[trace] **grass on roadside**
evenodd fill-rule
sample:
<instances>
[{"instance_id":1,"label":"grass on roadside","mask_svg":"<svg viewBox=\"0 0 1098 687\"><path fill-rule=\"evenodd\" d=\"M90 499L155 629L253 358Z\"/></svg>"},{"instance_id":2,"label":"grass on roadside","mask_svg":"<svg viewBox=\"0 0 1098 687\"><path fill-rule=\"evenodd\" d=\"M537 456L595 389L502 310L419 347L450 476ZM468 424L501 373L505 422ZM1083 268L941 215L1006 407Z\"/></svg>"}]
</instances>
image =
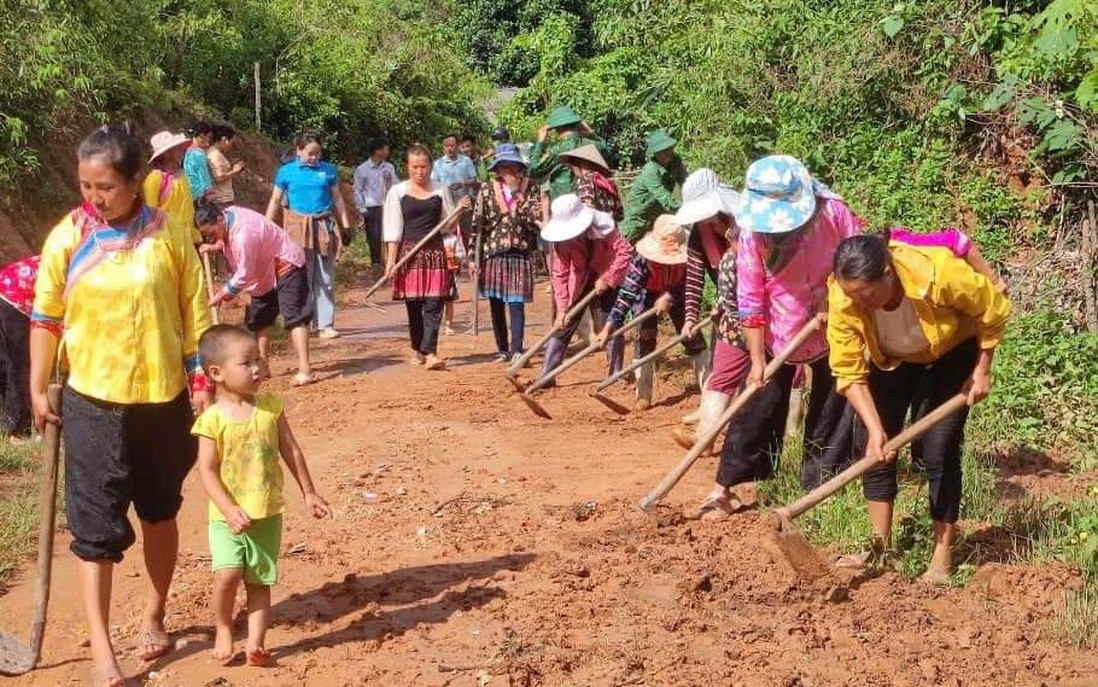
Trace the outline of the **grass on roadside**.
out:
<instances>
[{"instance_id":1,"label":"grass on roadside","mask_svg":"<svg viewBox=\"0 0 1098 687\"><path fill-rule=\"evenodd\" d=\"M991 459L974 448L985 444L977 431L968 440L962 462L963 484L961 539L956 548L957 571L951 582L956 586L966 586L979 565L991 561L1037 565L1059 562L1077 567L1083 573L1083 589L1066 591L1062 609L1055 616L1050 629L1060 641L1081 649L1098 647L1098 485L1093 485L1087 495L1067 501L1033 496L1005 503L1000 497L999 471ZM928 511L926 480L919 470L911 466L907 452L901 453L899 469L900 492L894 510L894 568L903 576L913 578L925 571L933 546L932 524ZM870 528L860 482L855 482L797 520L799 528L818 546L843 554L871 550ZM802 495L799 476L801 438L788 437L775 479L758 485L761 504L770 507L788 503Z\"/></svg>"},{"instance_id":2,"label":"grass on roadside","mask_svg":"<svg viewBox=\"0 0 1098 687\"><path fill-rule=\"evenodd\" d=\"M17 445L10 444L5 436L0 436L0 592L5 589L13 572L33 549L35 532L38 522L36 498L38 472L37 467L39 443L30 441Z\"/></svg>"}]
</instances>

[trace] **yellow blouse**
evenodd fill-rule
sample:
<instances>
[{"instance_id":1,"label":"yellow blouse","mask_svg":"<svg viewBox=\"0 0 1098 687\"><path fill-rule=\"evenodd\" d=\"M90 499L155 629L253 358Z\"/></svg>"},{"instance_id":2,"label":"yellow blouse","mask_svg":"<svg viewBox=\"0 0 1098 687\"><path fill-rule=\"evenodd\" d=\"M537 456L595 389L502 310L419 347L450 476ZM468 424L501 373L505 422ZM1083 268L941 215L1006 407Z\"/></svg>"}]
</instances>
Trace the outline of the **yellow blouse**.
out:
<instances>
[{"instance_id":1,"label":"yellow blouse","mask_svg":"<svg viewBox=\"0 0 1098 687\"><path fill-rule=\"evenodd\" d=\"M143 186L143 194L146 205L160 209L180 222L190 232L192 243L197 244L203 243L202 237L194 222L195 208L188 180L182 172L171 175L171 180L165 188L163 171L154 169L147 174Z\"/></svg>"},{"instance_id":2,"label":"yellow blouse","mask_svg":"<svg viewBox=\"0 0 1098 687\"><path fill-rule=\"evenodd\" d=\"M964 341L975 336L982 350L994 348L1001 342L1011 310L1010 300L948 248L910 246L892 241L889 246L893 265L906 297L912 302L921 328L930 345L925 351L901 358L885 355L880 346L873 317L844 293L832 275L829 280L829 314L827 336L830 349L830 365L840 392L853 383L864 381L869 373L868 356L879 369L891 370L903 362L928 363L935 361Z\"/></svg>"},{"instance_id":3,"label":"yellow blouse","mask_svg":"<svg viewBox=\"0 0 1098 687\"><path fill-rule=\"evenodd\" d=\"M123 404L168 402L185 390L188 372L198 370L197 341L210 324L199 258L183 225L156 209L144 207L138 225L127 233L96 222L80 208L71 213L52 229L43 247L32 316L33 323L60 334L69 370L68 382L77 392L104 401Z\"/></svg>"},{"instance_id":4,"label":"yellow blouse","mask_svg":"<svg viewBox=\"0 0 1098 687\"><path fill-rule=\"evenodd\" d=\"M284 506L283 488L284 478L280 460L278 422L283 412L283 401L277 394L264 393L257 396L252 414L247 420L236 420L230 417L215 403L198 418L193 427L192 434L212 440L216 444L221 482L239 507L253 520L280 514ZM209 519L222 520L226 518L211 500L208 507Z\"/></svg>"}]
</instances>

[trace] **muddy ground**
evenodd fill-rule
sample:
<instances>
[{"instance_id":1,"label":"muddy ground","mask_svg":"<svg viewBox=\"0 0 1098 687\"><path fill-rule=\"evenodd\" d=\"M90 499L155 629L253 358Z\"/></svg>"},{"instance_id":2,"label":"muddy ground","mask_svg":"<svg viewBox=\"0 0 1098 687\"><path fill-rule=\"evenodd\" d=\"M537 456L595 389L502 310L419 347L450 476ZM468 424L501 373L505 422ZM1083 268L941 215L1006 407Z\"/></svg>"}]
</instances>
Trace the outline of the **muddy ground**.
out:
<instances>
[{"instance_id":1,"label":"muddy ground","mask_svg":"<svg viewBox=\"0 0 1098 687\"><path fill-rule=\"evenodd\" d=\"M601 378L601 361L584 362L542 397L552 421L536 417L513 395L500 364L490 362L491 336L485 307L479 339L464 333L442 339L441 351L453 364L448 372L430 373L406 364L402 306L395 304L383 315L362 309L346 309L338 319L345 338L315 344L321 382L305 389L288 389L289 361L276 361L274 387L286 393L288 414L311 461L314 477L338 513L334 521L307 520L295 493L290 493L280 583L274 591L273 629L267 640L277 660L276 668L221 667L209 659L211 629L205 502L195 474L189 478L181 521L182 547L168 623L179 648L150 666L132 653L143 583L138 543L115 575L114 625L125 670L138 684L197 687L404 685L548 685L719 685L757 687L1016 685L1082 687L1098 684L1098 658L1054 642L1047 622L1079 575L1070 569L984 565L967 589L934 589L890 573L871 579L800 581L761 545L769 530L763 513L751 511L724 523L701 523L681 517L705 495L713 461L702 461L653 516L640 513L635 502L683 454L667 437L677 418L696 403L674 379L657 386L658 405L651 411L620 416L588 396L591 382ZM32 674L0 684L46 686L87 684L89 671L73 561L64 532L57 545L54 590L42 667ZM24 634L29 626L33 569L28 568L0 603L4 628ZM544 332L546 296L540 291L529 331ZM616 389L611 396L628 403L628 390ZM470 306L459 304L459 322Z\"/></svg>"}]
</instances>

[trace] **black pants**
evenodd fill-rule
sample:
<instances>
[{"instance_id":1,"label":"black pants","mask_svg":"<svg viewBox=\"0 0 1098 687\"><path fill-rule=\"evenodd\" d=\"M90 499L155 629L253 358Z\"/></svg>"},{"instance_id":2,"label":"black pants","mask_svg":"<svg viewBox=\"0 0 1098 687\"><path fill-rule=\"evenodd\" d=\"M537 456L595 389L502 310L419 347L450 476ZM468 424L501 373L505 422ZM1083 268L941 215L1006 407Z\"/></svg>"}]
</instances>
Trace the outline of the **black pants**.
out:
<instances>
[{"instance_id":1,"label":"black pants","mask_svg":"<svg viewBox=\"0 0 1098 687\"><path fill-rule=\"evenodd\" d=\"M407 312L411 347L416 351L424 355L432 355L437 354L439 333L442 321L445 299L439 298L426 298L424 299L410 299L405 301Z\"/></svg>"},{"instance_id":2,"label":"black pants","mask_svg":"<svg viewBox=\"0 0 1098 687\"><path fill-rule=\"evenodd\" d=\"M893 370L883 371L871 365L868 383L886 435L892 437L901 431L910 409L912 421L916 421L961 391L973 371L979 351L975 338L965 341L932 364L905 363ZM961 460L965 425L969 411L966 407L945 419L913 443L912 454L918 456L927 474L931 516L937 521L952 523L958 520L962 488ZM863 477L863 493L868 501L894 501L898 492L896 462L891 462ZM855 446L864 451L868 432L859 420L855 425Z\"/></svg>"},{"instance_id":3,"label":"black pants","mask_svg":"<svg viewBox=\"0 0 1098 687\"><path fill-rule=\"evenodd\" d=\"M189 432L195 421L186 390L170 402L162 403L121 405L90 398L66 385L62 402L64 418L62 434L66 450L64 465L64 494L68 527L74 538L69 548L83 561L119 561L135 540L135 534L126 513L132 503L139 519L152 524L174 519L182 504L182 485L197 456L197 441Z\"/></svg>"},{"instance_id":4,"label":"black pants","mask_svg":"<svg viewBox=\"0 0 1098 687\"><path fill-rule=\"evenodd\" d=\"M785 426L796 369L794 365L784 365L775 375L731 420L726 436L717 477L718 484L728 487L745 482L770 478L783 447ZM844 398L835 392L835 383L826 357L811 364L812 372L812 386L806 410L801 478L802 487L806 490L814 488L848 466L852 456L853 432L853 412Z\"/></svg>"},{"instance_id":5,"label":"black pants","mask_svg":"<svg viewBox=\"0 0 1098 687\"><path fill-rule=\"evenodd\" d=\"M653 352L657 345L659 317L653 317L640 325L637 338L634 345L634 355L635 359L643 357ZM668 313L676 332L681 331L685 323L685 306L680 292L675 299ZM703 336L700 331L695 331L694 335L683 342L683 346L688 355L693 356L706 350L707 345ZM662 296L664 292L647 292L643 305L643 311L650 310L658 299ZM641 309L634 309L634 315L638 316L643 313Z\"/></svg>"},{"instance_id":6,"label":"black pants","mask_svg":"<svg viewBox=\"0 0 1098 687\"><path fill-rule=\"evenodd\" d=\"M525 304L521 302L505 303L502 299L489 298L491 318L495 340L498 352L508 354L512 356L523 352L523 346L525 319ZM510 338L508 341L508 329L507 316L508 312L510 316Z\"/></svg>"},{"instance_id":7,"label":"black pants","mask_svg":"<svg viewBox=\"0 0 1098 687\"><path fill-rule=\"evenodd\" d=\"M29 393L29 318L8 302L0 300L0 431L10 434L26 434L31 430L31 413Z\"/></svg>"},{"instance_id":8,"label":"black pants","mask_svg":"<svg viewBox=\"0 0 1098 687\"><path fill-rule=\"evenodd\" d=\"M371 264L377 266L385 264L382 222L383 210L381 206L367 208L363 216L365 229L371 260Z\"/></svg>"}]
</instances>

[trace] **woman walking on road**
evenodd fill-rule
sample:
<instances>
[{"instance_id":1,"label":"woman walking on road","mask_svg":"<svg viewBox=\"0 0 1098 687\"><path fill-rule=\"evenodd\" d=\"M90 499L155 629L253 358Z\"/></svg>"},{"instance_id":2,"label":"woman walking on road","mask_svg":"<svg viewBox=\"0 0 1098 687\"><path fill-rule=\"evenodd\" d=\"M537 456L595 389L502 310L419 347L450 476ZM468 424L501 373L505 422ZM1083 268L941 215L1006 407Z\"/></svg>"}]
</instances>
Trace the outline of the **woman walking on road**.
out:
<instances>
[{"instance_id":1,"label":"woman walking on road","mask_svg":"<svg viewBox=\"0 0 1098 687\"><path fill-rule=\"evenodd\" d=\"M350 228L350 222L345 202L339 188L338 170L331 163L321 160L322 148L318 134L304 131L295 141L296 158L279 168L266 213L267 219L277 224L277 217L286 199L285 219L281 226L305 250L307 271L314 309L314 318L320 338L331 339L340 336L334 325L336 310L334 288L335 266L343 249L340 226Z\"/></svg>"},{"instance_id":2,"label":"woman walking on road","mask_svg":"<svg viewBox=\"0 0 1098 687\"><path fill-rule=\"evenodd\" d=\"M49 405L47 392L61 341L69 375L64 391L65 505L78 567L93 665L90 683L96 687L121 687L124 683L112 643L109 619L113 569L136 539L127 514L132 502L142 529L143 554L150 584L137 635L138 656L149 661L167 653L173 645L164 628L165 608L178 550L176 516L182 503L181 486L196 458L196 444L189 432L193 421L192 404L201 411L210 404L209 385L199 366L197 340L210 323L198 254L191 245L190 228L142 202L140 173L142 154L139 143L125 131L104 127L87 136L77 151L79 183L84 202L53 228L44 245L36 286L31 333L31 398L36 425L61 422Z\"/></svg>"},{"instance_id":3,"label":"woman walking on road","mask_svg":"<svg viewBox=\"0 0 1098 687\"><path fill-rule=\"evenodd\" d=\"M890 549L893 505L897 492L896 454L883 452L887 440L900 432L910 409L913 423L957 393L967 393L969 407L983 399L991 389L990 371L995 348L1001 342L1012 305L996 284L947 247L917 246L879 236L856 236L843 241L834 255L834 276L830 282L828 332L830 363L840 392L855 409L860 421L855 426L856 444L881 462L881 467L862 478L873 533ZM946 583L953 572L952 553L962 491L961 459L967 408L947 418L916 441L913 450L928 473L930 509L934 524L934 549L924 581ZM866 556L856 555L840 560L841 565L863 565Z\"/></svg>"},{"instance_id":4,"label":"woman walking on road","mask_svg":"<svg viewBox=\"0 0 1098 687\"><path fill-rule=\"evenodd\" d=\"M542 208L537 187L532 185L526 173L527 167L516 146L510 143L500 143L489 169L496 177L482 186L474 205L472 226L481 247L482 265L472 264L472 270L477 274L480 293L489 299L492 324L497 348L497 360L504 363L523 353L525 317L525 304L533 301L534 280L530 256L537 244ZM510 337L508 337L508 314L510 318Z\"/></svg>"},{"instance_id":5,"label":"woman walking on road","mask_svg":"<svg viewBox=\"0 0 1098 687\"><path fill-rule=\"evenodd\" d=\"M443 184L431 181L431 155L426 147L415 143L406 152L408 179L393 186L387 193L383 215L383 229L387 250L386 276L392 280L394 300L404 300L407 312L410 342L413 352L410 362L430 370L445 370L445 363L438 355L438 342L445 302L451 294L451 276L447 266L442 233L437 234L404 265L396 271L396 263L407 255L414 246L431 232L454 208L448 189ZM471 202L466 198L461 200L461 207L468 208Z\"/></svg>"}]
</instances>

